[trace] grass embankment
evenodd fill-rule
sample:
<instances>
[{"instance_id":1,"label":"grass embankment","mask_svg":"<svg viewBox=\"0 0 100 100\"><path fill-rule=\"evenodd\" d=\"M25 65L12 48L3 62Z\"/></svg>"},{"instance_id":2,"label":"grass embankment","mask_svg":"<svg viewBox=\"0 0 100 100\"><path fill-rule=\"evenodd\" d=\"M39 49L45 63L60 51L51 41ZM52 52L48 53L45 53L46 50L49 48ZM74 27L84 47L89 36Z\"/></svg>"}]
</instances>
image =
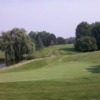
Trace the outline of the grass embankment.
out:
<instances>
[{"instance_id":1,"label":"grass embankment","mask_svg":"<svg viewBox=\"0 0 100 100\"><path fill-rule=\"evenodd\" d=\"M18 100L16 99L23 100L100 100L100 56L100 51L96 52L84 53L79 53L75 52L72 46L68 46L64 45L66 46L56 46L52 48L52 47L47 48L42 51L39 52L40 53L41 52L41 55L48 55L47 50L50 54L57 55L56 57L45 59L43 59L39 61L32 62L23 66L6 70L6 69L1 71L0 74L0 99L3 100ZM38 54L37 52L36 56Z\"/></svg>"}]
</instances>

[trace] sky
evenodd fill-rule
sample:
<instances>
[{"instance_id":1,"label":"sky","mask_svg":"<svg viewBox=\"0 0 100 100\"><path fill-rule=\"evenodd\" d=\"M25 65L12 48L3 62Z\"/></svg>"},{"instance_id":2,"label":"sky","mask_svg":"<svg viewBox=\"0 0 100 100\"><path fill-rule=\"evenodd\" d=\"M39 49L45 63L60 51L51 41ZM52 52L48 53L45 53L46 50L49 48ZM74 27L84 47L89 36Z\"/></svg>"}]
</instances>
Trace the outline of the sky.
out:
<instances>
[{"instance_id":1,"label":"sky","mask_svg":"<svg viewBox=\"0 0 100 100\"><path fill-rule=\"evenodd\" d=\"M57 36L61 36L65 38L71 37L75 36L75 30L78 24L82 22L83 21L85 21L91 24L97 21L100 21L100 0L0 0L0 31L6 31L10 30L14 28L25 28L29 34L30 31L46 31L52 33L53 33Z\"/></svg>"}]
</instances>

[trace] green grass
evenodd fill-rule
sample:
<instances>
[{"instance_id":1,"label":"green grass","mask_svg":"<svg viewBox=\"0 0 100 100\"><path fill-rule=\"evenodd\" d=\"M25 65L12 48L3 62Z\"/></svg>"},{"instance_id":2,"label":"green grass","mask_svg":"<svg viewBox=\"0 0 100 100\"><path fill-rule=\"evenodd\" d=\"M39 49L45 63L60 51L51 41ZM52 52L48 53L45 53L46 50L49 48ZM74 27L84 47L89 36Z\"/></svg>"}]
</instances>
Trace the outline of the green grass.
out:
<instances>
[{"instance_id":1,"label":"green grass","mask_svg":"<svg viewBox=\"0 0 100 100\"><path fill-rule=\"evenodd\" d=\"M39 81L29 82L31 81L26 82L22 82L8 83L1 83L0 86L1 88L0 89L1 93L0 91L0 96L1 100L99 100L100 98L100 85L98 79L98 78L94 81L91 79L87 79L77 80L69 82L59 81Z\"/></svg>"},{"instance_id":2,"label":"green grass","mask_svg":"<svg viewBox=\"0 0 100 100\"><path fill-rule=\"evenodd\" d=\"M56 55L55 57L32 62L20 67L16 68L1 70L0 73L0 100L18 100L16 99L23 100L100 100L100 51L95 52L81 53L75 52L72 45L64 46L65 45L61 46L57 46L46 48L42 51L38 51L36 55L36 57L39 52L42 55L46 55L50 53L50 55Z\"/></svg>"},{"instance_id":3,"label":"green grass","mask_svg":"<svg viewBox=\"0 0 100 100\"><path fill-rule=\"evenodd\" d=\"M45 48L42 50L34 52L33 55L35 58L46 57L54 55L58 56L59 55L69 55L77 53L74 49L73 46L74 45L58 45L56 46L51 46L47 48Z\"/></svg>"}]
</instances>

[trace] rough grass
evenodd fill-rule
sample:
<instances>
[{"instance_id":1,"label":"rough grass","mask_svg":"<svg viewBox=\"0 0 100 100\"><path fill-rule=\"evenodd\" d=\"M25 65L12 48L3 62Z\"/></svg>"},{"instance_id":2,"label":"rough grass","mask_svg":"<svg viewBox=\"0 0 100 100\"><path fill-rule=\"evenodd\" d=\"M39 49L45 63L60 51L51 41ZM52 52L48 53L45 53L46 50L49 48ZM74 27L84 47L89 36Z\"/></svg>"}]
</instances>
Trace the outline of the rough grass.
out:
<instances>
[{"instance_id":1,"label":"rough grass","mask_svg":"<svg viewBox=\"0 0 100 100\"><path fill-rule=\"evenodd\" d=\"M0 100L18 100L16 99L23 100L100 100L100 51L96 52L83 53L79 53L75 52L72 46L68 46L64 45L66 46L56 46L52 48L50 46L49 49L41 51L41 54L47 55L47 50L50 54L50 49L52 53L53 52L57 52L56 53L57 56L53 58L49 58L45 60L38 61L32 62L23 66L20 67L7 70L6 69L0 72ZM51 54L55 55L56 54L51 53L50 56Z\"/></svg>"},{"instance_id":2,"label":"rough grass","mask_svg":"<svg viewBox=\"0 0 100 100\"><path fill-rule=\"evenodd\" d=\"M77 53L74 49L73 46L74 45L59 45L55 46L50 46L47 48L42 49L44 50L37 51L33 53L33 57L36 58L46 57L54 55L58 56L59 55L69 55Z\"/></svg>"}]
</instances>

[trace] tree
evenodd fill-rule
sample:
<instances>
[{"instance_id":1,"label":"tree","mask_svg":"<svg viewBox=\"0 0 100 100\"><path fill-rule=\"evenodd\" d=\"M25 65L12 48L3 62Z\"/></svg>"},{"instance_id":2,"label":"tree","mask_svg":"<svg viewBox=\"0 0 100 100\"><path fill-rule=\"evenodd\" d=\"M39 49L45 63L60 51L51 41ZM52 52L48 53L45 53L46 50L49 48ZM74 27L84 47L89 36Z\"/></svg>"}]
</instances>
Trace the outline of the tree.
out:
<instances>
[{"instance_id":1,"label":"tree","mask_svg":"<svg viewBox=\"0 0 100 100\"><path fill-rule=\"evenodd\" d=\"M76 42L75 46L76 50L84 52L91 51L99 50L98 49L98 47L97 47L95 38L90 37L86 36L84 37L83 37L79 39L76 40Z\"/></svg>"},{"instance_id":2,"label":"tree","mask_svg":"<svg viewBox=\"0 0 100 100\"><path fill-rule=\"evenodd\" d=\"M9 31L5 32L2 33L2 35L4 45L4 49L5 53L6 63L11 62L13 61L18 62L23 59L23 55L26 54L32 53L34 49L34 45L29 36L27 35L25 30L24 29L20 29L16 28Z\"/></svg>"},{"instance_id":3,"label":"tree","mask_svg":"<svg viewBox=\"0 0 100 100\"><path fill-rule=\"evenodd\" d=\"M65 44L66 41L65 40L63 37L58 37L57 39L57 43L60 44Z\"/></svg>"},{"instance_id":4,"label":"tree","mask_svg":"<svg viewBox=\"0 0 100 100\"><path fill-rule=\"evenodd\" d=\"M3 50L3 41L1 36L0 39L0 50Z\"/></svg>"},{"instance_id":5,"label":"tree","mask_svg":"<svg viewBox=\"0 0 100 100\"><path fill-rule=\"evenodd\" d=\"M82 22L77 26L76 31L76 40L82 37L87 36L91 36L92 34L91 29L91 25L86 22Z\"/></svg>"},{"instance_id":6,"label":"tree","mask_svg":"<svg viewBox=\"0 0 100 100\"><path fill-rule=\"evenodd\" d=\"M44 46L48 47L46 46L50 46L50 40L49 42L50 33L45 31L41 31L43 32L38 32L38 34L41 38L44 45Z\"/></svg>"},{"instance_id":7,"label":"tree","mask_svg":"<svg viewBox=\"0 0 100 100\"><path fill-rule=\"evenodd\" d=\"M36 49L39 50L43 49L44 47L41 37L38 35L37 34L35 41L36 39Z\"/></svg>"},{"instance_id":8,"label":"tree","mask_svg":"<svg viewBox=\"0 0 100 100\"><path fill-rule=\"evenodd\" d=\"M29 33L29 36L32 40L35 45L36 48L36 39L37 33L32 31Z\"/></svg>"},{"instance_id":9,"label":"tree","mask_svg":"<svg viewBox=\"0 0 100 100\"><path fill-rule=\"evenodd\" d=\"M37 35L36 32L31 31L29 34L30 37L34 40L35 40Z\"/></svg>"},{"instance_id":10,"label":"tree","mask_svg":"<svg viewBox=\"0 0 100 100\"><path fill-rule=\"evenodd\" d=\"M76 50L81 51L87 52L88 51L94 51L98 49L96 39L93 35L92 31L93 25L91 25L86 22L82 22L77 26L76 31L76 40L75 38L76 42L75 40L75 46Z\"/></svg>"},{"instance_id":11,"label":"tree","mask_svg":"<svg viewBox=\"0 0 100 100\"><path fill-rule=\"evenodd\" d=\"M100 51L100 22L95 22L97 23L92 24L92 33L97 42L98 48Z\"/></svg>"},{"instance_id":12,"label":"tree","mask_svg":"<svg viewBox=\"0 0 100 100\"><path fill-rule=\"evenodd\" d=\"M69 37L71 38L67 38L66 41L67 44L74 44L75 42L75 37Z\"/></svg>"},{"instance_id":13,"label":"tree","mask_svg":"<svg viewBox=\"0 0 100 100\"><path fill-rule=\"evenodd\" d=\"M48 38L48 46L52 45L56 45L57 44L56 37L54 34L50 34Z\"/></svg>"}]
</instances>

